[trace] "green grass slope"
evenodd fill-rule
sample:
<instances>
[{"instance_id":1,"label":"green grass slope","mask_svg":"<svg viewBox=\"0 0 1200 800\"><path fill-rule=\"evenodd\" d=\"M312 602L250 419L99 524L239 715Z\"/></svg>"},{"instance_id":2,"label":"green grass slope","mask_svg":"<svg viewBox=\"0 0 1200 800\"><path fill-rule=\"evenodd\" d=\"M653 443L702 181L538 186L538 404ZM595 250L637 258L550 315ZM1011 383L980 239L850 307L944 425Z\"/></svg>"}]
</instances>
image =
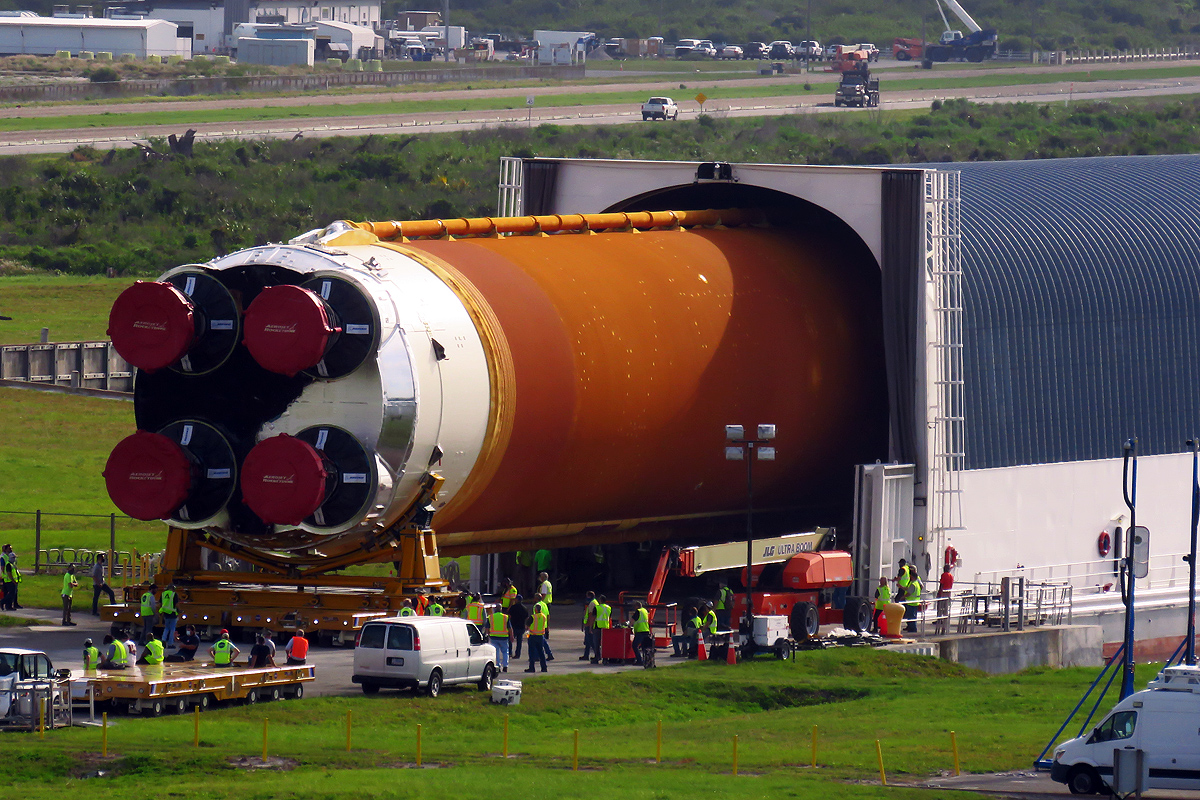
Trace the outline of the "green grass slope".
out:
<instances>
[{"instance_id":1,"label":"green grass slope","mask_svg":"<svg viewBox=\"0 0 1200 800\"><path fill-rule=\"evenodd\" d=\"M491 215L495 213L497 165L501 156L527 156L712 160L821 164L877 164L1194 152L1200 99L1189 97L1106 103L979 105L954 100L927 112L888 112L725 119L712 116L666 125L504 127L472 132L429 135L197 144L194 157L147 158L138 150L99 152L84 147L68 155L0 158L0 274L36 269L86 275L155 275L176 264L203 261L241 247L284 240L339 219L408 219ZM0 285L0 315L5 312L7 287ZM36 331L36 323L21 321L23 336Z\"/></svg>"}]
</instances>

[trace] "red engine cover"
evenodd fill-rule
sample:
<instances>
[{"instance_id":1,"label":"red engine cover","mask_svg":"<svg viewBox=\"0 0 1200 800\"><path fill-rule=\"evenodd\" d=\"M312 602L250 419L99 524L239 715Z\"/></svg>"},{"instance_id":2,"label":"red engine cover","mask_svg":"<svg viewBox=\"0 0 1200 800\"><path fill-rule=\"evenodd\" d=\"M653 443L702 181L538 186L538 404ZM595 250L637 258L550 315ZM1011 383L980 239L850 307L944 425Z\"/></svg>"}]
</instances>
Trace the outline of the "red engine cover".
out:
<instances>
[{"instance_id":1,"label":"red engine cover","mask_svg":"<svg viewBox=\"0 0 1200 800\"><path fill-rule=\"evenodd\" d=\"M321 455L306 442L285 433L259 442L246 457L241 474L241 486L245 504L265 522L272 524L298 525L317 510L324 501L327 473Z\"/></svg>"},{"instance_id":2,"label":"red engine cover","mask_svg":"<svg viewBox=\"0 0 1200 800\"><path fill-rule=\"evenodd\" d=\"M108 492L114 503L123 513L140 520L166 519L186 500L191 484L191 465L182 448L168 437L157 433L139 431L120 442L112 451L103 472Z\"/></svg>"},{"instance_id":3,"label":"red engine cover","mask_svg":"<svg viewBox=\"0 0 1200 800\"><path fill-rule=\"evenodd\" d=\"M116 350L128 362L141 369L151 372L174 364L187 353L195 338L193 304L183 293L169 283L137 281L117 298L110 312L108 333Z\"/></svg>"},{"instance_id":4,"label":"red engine cover","mask_svg":"<svg viewBox=\"0 0 1200 800\"><path fill-rule=\"evenodd\" d=\"M244 343L254 359L268 371L291 376L317 365L326 354L330 337L335 331L324 303L319 296L308 290L295 285L278 285L263 289L246 310L244 325Z\"/></svg>"}]
</instances>

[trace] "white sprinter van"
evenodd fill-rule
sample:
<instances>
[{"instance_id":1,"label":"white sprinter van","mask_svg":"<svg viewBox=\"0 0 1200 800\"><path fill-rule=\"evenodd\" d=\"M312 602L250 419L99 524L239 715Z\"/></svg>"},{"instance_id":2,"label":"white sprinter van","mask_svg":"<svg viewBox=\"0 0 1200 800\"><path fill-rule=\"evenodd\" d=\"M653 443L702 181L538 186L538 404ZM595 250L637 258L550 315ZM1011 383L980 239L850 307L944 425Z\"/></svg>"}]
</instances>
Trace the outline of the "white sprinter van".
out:
<instances>
[{"instance_id":1,"label":"white sprinter van","mask_svg":"<svg viewBox=\"0 0 1200 800\"><path fill-rule=\"evenodd\" d=\"M1108 793L1113 776L1114 749L1143 750L1149 789L1200 789L1200 666L1169 666L1142 691L1133 694L1118 703L1108 715L1088 734L1062 743L1055 750L1051 771L1051 779L1067 785L1073 794Z\"/></svg>"},{"instance_id":2,"label":"white sprinter van","mask_svg":"<svg viewBox=\"0 0 1200 800\"><path fill-rule=\"evenodd\" d=\"M365 624L358 637L354 654L353 682L361 685L364 694L374 694L382 687L422 689L431 696L437 697L445 685L476 683L482 691L490 691L496 674L495 649L475 624L461 618L410 616L375 619Z\"/></svg>"}]
</instances>

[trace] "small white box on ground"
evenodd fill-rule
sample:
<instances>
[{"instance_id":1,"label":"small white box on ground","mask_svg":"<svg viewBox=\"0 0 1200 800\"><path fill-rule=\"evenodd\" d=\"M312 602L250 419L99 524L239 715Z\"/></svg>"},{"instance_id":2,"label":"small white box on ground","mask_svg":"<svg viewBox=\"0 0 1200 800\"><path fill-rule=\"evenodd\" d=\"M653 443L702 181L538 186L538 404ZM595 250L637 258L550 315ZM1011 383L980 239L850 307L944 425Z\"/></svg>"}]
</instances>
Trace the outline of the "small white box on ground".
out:
<instances>
[{"instance_id":1,"label":"small white box on ground","mask_svg":"<svg viewBox=\"0 0 1200 800\"><path fill-rule=\"evenodd\" d=\"M753 640L756 645L766 648L770 648L780 639L790 639L789 617L782 615L771 615L769 616L754 616L754 627Z\"/></svg>"},{"instance_id":2,"label":"small white box on ground","mask_svg":"<svg viewBox=\"0 0 1200 800\"><path fill-rule=\"evenodd\" d=\"M492 703L504 705L519 705L522 691L522 682L518 681L498 680L493 683L492 692Z\"/></svg>"}]
</instances>

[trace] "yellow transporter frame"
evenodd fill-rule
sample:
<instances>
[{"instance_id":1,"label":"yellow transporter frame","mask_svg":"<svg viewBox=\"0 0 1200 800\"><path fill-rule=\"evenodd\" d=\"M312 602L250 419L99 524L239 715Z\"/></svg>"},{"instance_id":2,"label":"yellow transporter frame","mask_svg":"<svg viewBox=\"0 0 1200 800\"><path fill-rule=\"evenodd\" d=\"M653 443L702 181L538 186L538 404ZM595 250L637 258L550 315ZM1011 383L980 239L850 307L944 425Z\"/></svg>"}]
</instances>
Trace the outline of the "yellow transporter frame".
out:
<instances>
[{"instance_id":1,"label":"yellow transporter frame","mask_svg":"<svg viewBox=\"0 0 1200 800\"><path fill-rule=\"evenodd\" d=\"M194 706L204 709L214 702L229 702L240 701L246 703L304 696L304 683L315 681L315 667L310 665L257 668L231 666L218 668L208 662L145 665L126 670L85 670L81 678L91 686L96 702L109 701L118 707L125 706L129 712L155 716L167 711L182 712Z\"/></svg>"},{"instance_id":2,"label":"yellow transporter frame","mask_svg":"<svg viewBox=\"0 0 1200 800\"><path fill-rule=\"evenodd\" d=\"M413 512L430 503L442 481L434 474L419 499L401 519L386 530L366 538L359 549L334 557L278 553L233 545L201 530L170 529L162 565L152 581L161 588L173 583L179 595L179 627L195 625L202 638L214 638L213 633L226 627L237 640L238 629L288 632L303 629L321 644L353 644L357 632L369 619L396 615L407 597L416 608L419 595L444 602L457 600L459 594L446 591L447 583L440 576L439 556L433 530L412 523ZM122 603L104 606L101 616L116 628L131 627L136 634L141 629L140 599L144 585L126 586ZM204 570L202 555L205 548L251 564L253 571L233 572ZM336 575L331 572L366 563L395 563L399 574L386 577Z\"/></svg>"}]
</instances>

